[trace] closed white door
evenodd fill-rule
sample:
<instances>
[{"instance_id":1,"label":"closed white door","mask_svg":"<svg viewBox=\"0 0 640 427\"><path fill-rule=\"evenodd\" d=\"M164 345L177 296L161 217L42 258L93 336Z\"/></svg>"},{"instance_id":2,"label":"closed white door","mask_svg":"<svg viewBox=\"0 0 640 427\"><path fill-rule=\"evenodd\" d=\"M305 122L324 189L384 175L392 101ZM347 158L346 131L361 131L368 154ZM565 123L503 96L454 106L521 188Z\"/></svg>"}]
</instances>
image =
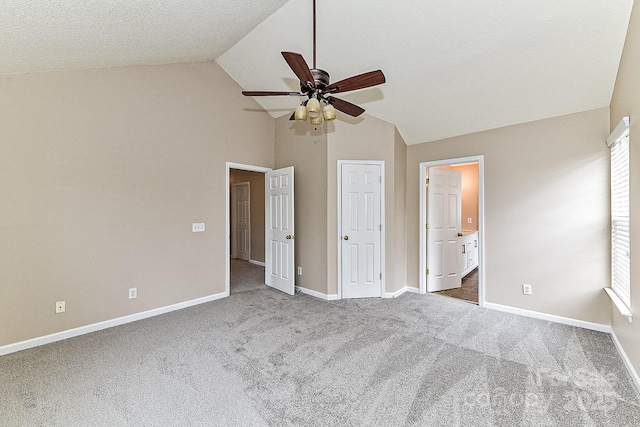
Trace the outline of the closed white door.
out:
<instances>
[{"instance_id":1,"label":"closed white door","mask_svg":"<svg viewBox=\"0 0 640 427\"><path fill-rule=\"evenodd\" d=\"M294 263L295 236L294 231L294 167L289 167L267 172L265 178L266 256L265 283L269 286L294 296L295 286Z\"/></svg>"},{"instance_id":2,"label":"closed white door","mask_svg":"<svg viewBox=\"0 0 640 427\"><path fill-rule=\"evenodd\" d=\"M232 184L233 211L232 220L232 256L240 259L247 260L251 260L251 238L250 215L250 182Z\"/></svg>"},{"instance_id":3,"label":"closed white door","mask_svg":"<svg viewBox=\"0 0 640 427\"><path fill-rule=\"evenodd\" d=\"M462 252L458 234L461 230L461 189L462 179L460 171L434 168L428 168L428 175L429 179L427 191L427 291L430 292L461 287L461 260Z\"/></svg>"},{"instance_id":4,"label":"closed white door","mask_svg":"<svg viewBox=\"0 0 640 427\"><path fill-rule=\"evenodd\" d=\"M340 241L341 249L341 286L343 298L382 297L381 248L382 225L381 218L381 164L356 164L346 163L341 165L341 219L340 223L341 231Z\"/></svg>"}]
</instances>

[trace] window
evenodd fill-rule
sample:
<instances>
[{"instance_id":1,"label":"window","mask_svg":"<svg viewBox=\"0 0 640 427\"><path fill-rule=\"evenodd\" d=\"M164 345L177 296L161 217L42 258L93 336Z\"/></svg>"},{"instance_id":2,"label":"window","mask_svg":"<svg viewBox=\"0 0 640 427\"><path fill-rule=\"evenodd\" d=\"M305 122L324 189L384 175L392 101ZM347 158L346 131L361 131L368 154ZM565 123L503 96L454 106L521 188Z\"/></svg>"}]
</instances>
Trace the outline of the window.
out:
<instances>
[{"instance_id":1,"label":"window","mask_svg":"<svg viewBox=\"0 0 640 427\"><path fill-rule=\"evenodd\" d=\"M607 139L607 143L611 149L611 274L611 288L607 291L622 314L630 318L631 314L630 309L631 304L630 297L630 230L629 199L629 117L625 117Z\"/></svg>"}]
</instances>

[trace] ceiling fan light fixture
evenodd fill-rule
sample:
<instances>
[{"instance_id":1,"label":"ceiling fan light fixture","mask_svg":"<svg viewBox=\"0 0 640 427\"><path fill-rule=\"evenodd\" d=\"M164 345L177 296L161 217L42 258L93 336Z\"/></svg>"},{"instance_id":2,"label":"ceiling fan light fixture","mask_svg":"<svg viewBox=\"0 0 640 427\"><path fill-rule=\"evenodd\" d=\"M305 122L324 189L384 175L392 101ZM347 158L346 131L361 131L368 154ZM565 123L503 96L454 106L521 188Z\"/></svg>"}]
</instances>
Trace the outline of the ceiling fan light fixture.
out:
<instances>
[{"instance_id":1,"label":"ceiling fan light fixture","mask_svg":"<svg viewBox=\"0 0 640 427\"><path fill-rule=\"evenodd\" d=\"M331 104L327 104L323 109L323 114L324 120L328 121L335 120L336 118L336 109Z\"/></svg>"},{"instance_id":2,"label":"ceiling fan light fixture","mask_svg":"<svg viewBox=\"0 0 640 427\"><path fill-rule=\"evenodd\" d=\"M303 105L299 105L295 110L295 120L300 121L306 121L307 119L307 110L305 106Z\"/></svg>"},{"instance_id":3,"label":"ceiling fan light fixture","mask_svg":"<svg viewBox=\"0 0 640 427\"><path fill-rule=\"evenodd\" d=\"M300 83L300 90L296 92L272 91L242 91L243 96L293 96L306 98L302 105L298 106L288 120L306 121L308 117L313 125L319 125L324 121L336 120L336 110L356 118L366 111L362 108L349 102L333 96L334 94L363 89L379 85L387 82L381 69L352 76L330 84L329 73L316 67L316 0L313 0L313 68L310 67L302 55L298 53L286 51L281 52L282 56L298 79Z\"/></svg>"},{"instance_id":4,"label":"ceiling fan light fixture","mask_svg":"<svg viewBox=\"0 0 640 427\"><path fill-rule=\"evenodd\" d=\"M307 101L306 109L307 115L311 118L317 117L320 116L321 107L319 102L318 99L314 98L310 98L308 102Z\"/></svg>"},{"instance_id":5,"label":"ceiling fan light fixture","mask_svg":"<svg viewBox=\"0 0 640 427\"><path fill-rule=\"evenodd\" d=\"M323 121L323 117L320 114L312 118L311 115L309 119L312 125L321 125Z\"/></svg>"}]
</instances>

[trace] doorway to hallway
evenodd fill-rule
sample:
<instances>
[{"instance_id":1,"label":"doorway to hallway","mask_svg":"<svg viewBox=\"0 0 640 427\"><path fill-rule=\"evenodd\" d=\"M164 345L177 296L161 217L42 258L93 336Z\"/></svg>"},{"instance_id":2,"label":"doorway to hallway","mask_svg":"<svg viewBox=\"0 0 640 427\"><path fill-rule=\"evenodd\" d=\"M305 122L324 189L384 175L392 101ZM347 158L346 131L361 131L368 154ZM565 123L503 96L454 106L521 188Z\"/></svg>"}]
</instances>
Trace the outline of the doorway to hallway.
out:
<instances>
[{"instance_id":1,"label":"doorway to hallway","mask_svg":"<svg viewBox=\"0 0 640 427\"><path fill-rule=\"evenodd\" d=\"M231 163L227 163L226 201L227 211L226 223L227 227L226 264L226 294L230 295L232 287L240 286L241 289L249 289L248 283L255 284L256 280L264 286L265 280L264 274L265 258L265 200L264 196L265 180L265 174L272 169L258 166ZM240 195L233 189L245 182L248 193L241 195L243 199L248 199L246 203L237 201L236 197ZM238 204L246 209L243 213L238 210ZM262 278L253 277L262 272ZM239 248L239 239L243 248ZM240 221L241 226L237 227Z\"/></svg>"},{"instance_id":2,"label":"doorway to hallway","mask_svg":"<svg viewBox=\"0 0 640 427\"><path fill-rule=\"evenodd\" d=\"M230 293L231 281L231 259L238 257L240 253L250 254L248 262L264 267L264 284L294 296L295 277L294 272L295 251L294 246L295 233L294 224L294 167L288 167L275 170L268 168L227 162L226 173L226 235L226 253L225 292L228 297ZM250 213L244 201L232 203L234 180L245 181L249 183L246 187L252 189L251 194L245 197L258 203L251 203ZM251 229L249 242L245 232L240 233L239 223L247 219L251 222L247 227ZM246 251L241 250L240 243L246 246ZM235 227L232 231L232 223Z\"/></svg>"}]
</instances>

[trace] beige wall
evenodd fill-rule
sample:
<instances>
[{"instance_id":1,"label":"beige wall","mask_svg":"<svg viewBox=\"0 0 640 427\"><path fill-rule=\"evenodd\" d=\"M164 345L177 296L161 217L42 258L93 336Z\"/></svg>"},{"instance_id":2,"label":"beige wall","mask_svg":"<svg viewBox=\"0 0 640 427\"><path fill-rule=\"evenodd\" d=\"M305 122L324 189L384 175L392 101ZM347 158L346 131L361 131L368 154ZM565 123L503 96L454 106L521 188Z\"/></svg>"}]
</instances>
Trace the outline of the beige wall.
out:
<instances>
[{"instance_id":1,"label":"beige wall","mask_svg":"<svg viewBox=\"0 0 640 427\"><path fill-rule=\"evenodd\" d=\"M602 289L609 279L609 238L608 151L603 141L609 131L609 111L607 108L539 121L408 147L407 215L408 235L408 281L410 286L418 287L419 250L419 162L484 155L485 163L485 279L486 301L494 303L602 324L609 324L610 305ZM521 288L522 283L533 284L533 296L523 296Z\"/></svg>"},{"instance_id":2,"label":"beige wall","mask_svg":"<svg viewBox=\"0 0 640 427\"><path fill-rule=\"evenodd\" d=\"M387 238L387 246L391 245L387 255L391 258L389 262L393 264L394 268L391 273L387 273L386 292L394 292L403 288L407 285L407 235L406 212L406 192L407 170L407 145L396 128L394 129L394 213L393 235ZM389 230L389 223L387 227Z\"/></svg>"},{"instance_id":3,"label":"beige wall","mask_svg":"<svg viewBox=\"0 0 640 427\"><path fill-rule=\"evenodd\" d=\"M406 282L405 211L404 207L406 171L406 145L393 125L366 115L354 120L344 116L315 130L306 123L289 122L289 114L276 120L276 167L295 166L296 204L296 265L303 267L303 276L297 276L297 285L325 294L334 295L338 294L338 258L337 199L338 195L337 160L385 160L385 185L386 237L386 292L393 292L404 287Z\"/></svg>"},{"instance_id":4,"label":"beige wall","mask_svg":"<svg viewBox=\"0 0 640 427\"><path fill-rule=\"evenodd\" d=\"M637 317L640 304L640 231L640 175L640 6L636 3L633 8L626 40L611 105L611 117L610 126L612 130L624 116L630 115L630 199L631 243L631 310ZM614 307L612 313L612 323L614 331L636 371L640 373L640 323L636 318L631 325Z\"/></svg>"},{"instance_id":5,"label":"beige wall","mask_svg":"<svg viewBox=\"0 0 640 427\"><path fill-rule=\"evenodd\" d=\"M226 161L273 167L274 120L250 98L242 97L239 86L214 63L184 64L0 76L0 192L1 196L0 221L0 346L64 330L215 294L225 292L225 221ZM206 222L205 233L191 233L191 222ZM66 314L54 314L55 301L66 300ZM128 287L138 287L138 299L128 300Z\"/></svg>"},{"instance_id":6,"label":"beige wall","mask_svg":"<svg viewBox=\"0 0 640 427\"><path fill-rule=\"evenodd\" d=\"M250 216L251 238L251 259L256 261L265 262L265 173L231 169L230 172L230 185L236 183L249 182L250 194ZM233 218L233 201L231 201L231 218Z\"/></svg>"},{"instance_id":7,"label":"beige wall","mask_svg":"<svg viewBox=\"0 0 640 427\"><path fill-rule=\"evenodd\" d=\"M296 275L296 285L322 293L326 293L327 273L327 242L326 238L327 216L326 202L327 198L327 136L323 126L315 130L307 123L299 123L289 120L290 113L276 120L275 145L276 168L294 166L295 204L295 250L296 266L303 267L303 276Z\"/></svg>"},{"instance_id":8,"label":"beige wall","mask_svg":"<svg viewBox=\"0 0 640 427\"><path fill-rule=\"evenodd\" d=\"M404 197L404 189L400 188L404 179L400 176L400 182L396 182L396 178L404 173L406 163L400 164L406 160L406 145L395 129L393 125L365 114L357 119L344 118L331 123L328 132L328 193L327 204L328 278L327 293L338 294L338 240L339 236L337 219L338 179L337 160L373 160L384 161L385 175L385 292L393 292L405 286L404 274L406 262L404 249L397 251L398 246L403 244L404 238L396 235L397 231L404 229L404 205L399 205ZM396 195L398 189L402 194Z\"/></svg>"}]
</instances>

